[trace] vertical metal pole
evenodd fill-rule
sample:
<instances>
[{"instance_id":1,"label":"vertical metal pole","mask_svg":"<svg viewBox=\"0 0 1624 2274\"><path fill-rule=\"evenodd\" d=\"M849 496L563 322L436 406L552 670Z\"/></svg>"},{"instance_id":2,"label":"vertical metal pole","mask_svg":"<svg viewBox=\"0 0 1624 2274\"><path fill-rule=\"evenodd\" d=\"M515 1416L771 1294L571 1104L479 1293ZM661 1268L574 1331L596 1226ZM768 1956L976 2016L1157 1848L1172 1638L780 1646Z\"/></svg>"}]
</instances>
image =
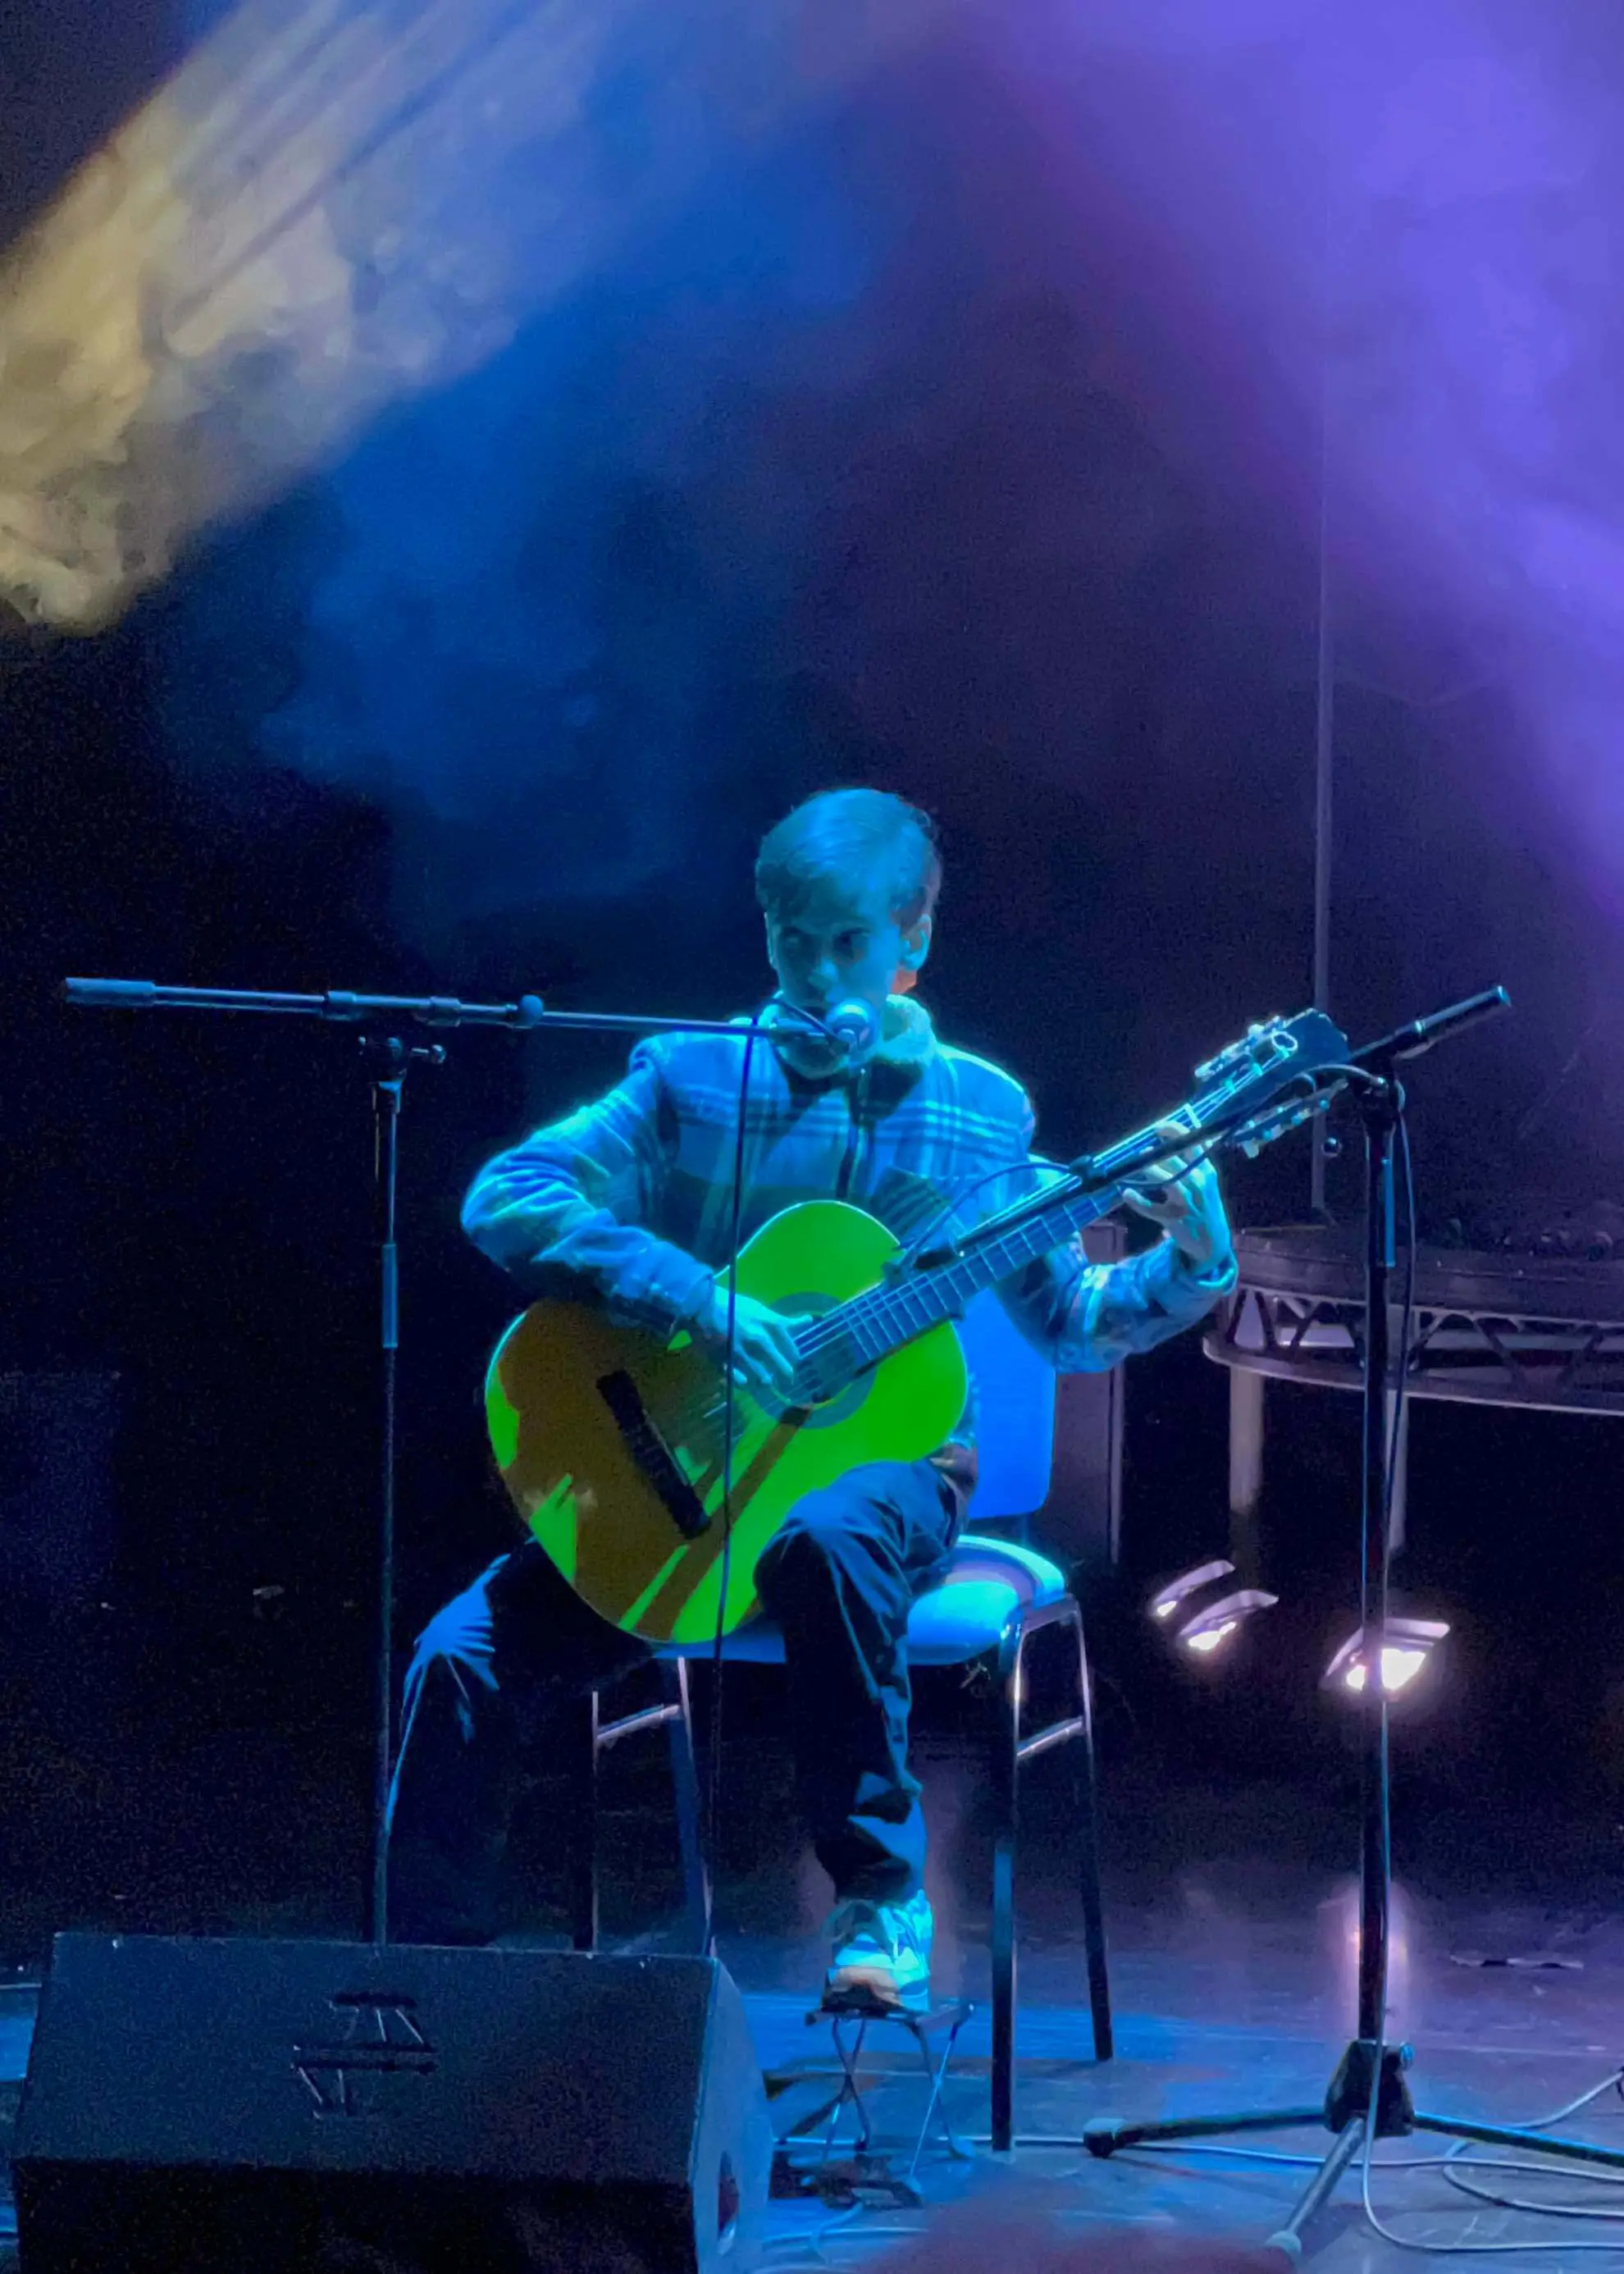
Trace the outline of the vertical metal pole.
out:
<instances>
[{"instance_id":1,"label":"vertical metal pole","mask_svg":"<svg viewBox=\"0 0 1624 2274\"><path fill-rule=\"evenodd\" d=\"M1387 1797L1388 1713L1382 1664L1387 1604L1386 1474L1388 1438L1387 1398L1391 1366L1387 1290L1395 1262L1393 1150L1398 1106L1397 1084L1391 1077L1378 1088L1364 1090L1360 1101L1366 1144L1365 1376L1363 1412L1361 1632L1367 1674L1360 1702L1364 1725L1363 1792L1357 2037L1374 2044L1384 2035L1389 1901Z\"/></svg>"},{"instance_id":2,"label":"vertical metal pole","mask_svg":"<svg viewBox=\"0 0 1624 2274\"><path fill-rule=\"evenodd\" d=\"M1395 1558L1407 1543L1407 1478L1411 1399L1406 1396L1401 1411L1395 1385L1386 1391L1386 1429L1393 1485L1388 1517L1388 1554ZM1392 1306L1389 1340L1394 1348L1397 1348L1397 1329L1402 1309ZM1393 1444L1395 1409L1397 1412L1397 1445Z\"/></svg>"},{"instance_id":3,"label":"vertical metal pole","mask_svg":"<svg viewBox=\"0 0 1624 2274\"><path fill-rule=\"evenodd\" d=\"M1318 636L1316 695L1313 953L1312 987L1314 1005L1325 1011L1329 1004L1335 670L1330 544L1330 383L1328 343L1322 377L1318 588ZM1311 1150L1311 1209L1319 1217L1325 1209L1327 1151L1323 1121L1315 1121Z\"/></svg>"},{"instance_id":4,"label":"vertical metal pole","mask_svg":"<svg viewBox=\"0 0 1624 2274\"><path fill-rule=\"evenodd\" d=\"M1241 1366L1231 1366L1229 1374L1229 1551L1244 1583L1257 1585L1261 1565L1259 1513L1263 1481L1266 1427L1266 1376Z\"/></svg>"},{"instance_id":5,"label":"vertical metal pole","mask_svg":"<svg viewBox=\"0 0 1624 2274\"><path fill-rule=\"evenodd\" d=\"M396 1216L399 1123L407 1056L402 1044L392 1040L386 1047L389 1072L374 1082L375 1156L380 1312L380 1512L372 1868L367 1931L375 1947L382 1948L388 1941L388 1809L393 1751L393 1620L395 1542L395 1460L398 1329L398 1257Z\"/></svg>"}]
</instances>

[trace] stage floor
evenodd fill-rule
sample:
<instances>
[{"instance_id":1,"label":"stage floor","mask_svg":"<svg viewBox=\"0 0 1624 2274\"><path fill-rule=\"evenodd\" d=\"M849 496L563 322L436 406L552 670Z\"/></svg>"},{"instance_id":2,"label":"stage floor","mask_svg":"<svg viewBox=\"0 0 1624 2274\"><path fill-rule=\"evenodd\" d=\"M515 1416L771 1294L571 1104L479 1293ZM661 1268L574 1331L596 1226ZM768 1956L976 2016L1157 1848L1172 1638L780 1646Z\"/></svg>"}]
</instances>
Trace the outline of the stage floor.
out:
<instances>
[{"instance_id":1,"label":"stage floor","mask_svg":"<svg viewBox=\"0 0 1624 2274\"><path fill-rule=\"evenodd\" d=\"M1336 2028L1348 1980L1349 1901L1333 1889L1306 1912L1273 1911L1238 1877L1226 1888L1192 1888L1181 1930L1154 1949L1143 1943L1144 1919L1119 1930L1113 1958L1117 2057L1105 2067L1091 2063L1080 1948L1057 1939L1026 1954L1021 1979L1015 2153L1006 2165L981 2143L963 2163L931 2143L915 2174L928 2206L962 2201L996 2187L1069 2230L1101 2239L1112 2228L1260 2242L1282 2221L1330 2141L1321 2127L1241 2142L1250 2153L1135 2150L1102 2163L1082 2150L1077 2137L1094 2117L1145 2118L1317 2103L1343 2046ZM1580 1929L1538 1907L1402 1905L1400 1993L1411 2018L1394 2025L1416 2049L1410 2079L1418 2109L1517 2125L1545 2118L1599 2084L1607 2088L1587 2111L1561 2127L1568 2135L1624 2149L1624 2107L1610 2081L1624 2060L1624 1928L1613 1921ZM1410 2244L1546 2245L1495 2255L1503 2266L1624 2265L1624 2177L1588 2180L1566 2164L1544 2177L1495 2172L1470 2180L1524 2199L1618 2207L1619 2226L1500 2210L1469 2197L1438 2165L1451 2142L1418 2135L1380 2146L1371 2193L1377 2217ZM839 2080L826 2030L806 2026L804 1996L759 1988L748 1999L763 2063L777 2083L779 2135L805 2130L795 2160L816 2161L820 2117ZM868 2104L881 2142L905 2168L927 2106L917 2057L903 2032L872 2030L865 2059L877 2079ZM859 2263L899 2247L898 2229L929 2225L932 2212L877 2208L839 2215L837 2187L826 2212L776 2205L779 2230L821 2240L826 2263ZM1308 2263L1338 2274L1396 2267L1414 2254L1377 2234L1362 2216L1356 2171L1309 2234ZM989 2042L982 2007L964 2030L944 2096L946 2116L961 2135L987 2131ZM760 1949L732 1952L733 1969L747 1984L773 1973L772 1954ZM1617 2255L1593 2248L1617 2234ZM1553 2249L1566 2237L1592 2248Z\"/></svg>"},{"instance_id":2,"label":"stage floor","mask_svg":"<svg viewBox=\"0 0 1624 2274\"><path fill-rule=\"evenodd\" d=\"M1328 2142L1321 2130L1248 2142L1260 2156L1134 2152L1102 2164L1074 2144L1088 2120L1317 2102L1350 2027L1355 1956L1355 1884L1334 1860L1354 1839L1339 1798L1261 1785L1115 1793L1109 1827L1108 1911L1119 2052L1109 2067L1092 2063L1060 1778L1034 1788L1026 1828L1016 2120L1024 2144L1006 2164L976 2144L962 2160L928 2142L915 2174L924 2208L876 2200L844 2206L838 2190L774 2203L777 2266L872 2263L952 2206L999 2191L1079 2234L1193 2235L1260 2241L1288 2210L1308 2168L1264 2157L1317 2157ZM1410 2083L1421 2108L1517 2123L1542 2119L1609 2079L1624 2060L1624 1920L1611 1900L1613 1827L1597 1827L1600 1841L1518 1811L1468 1809L1421 1825L1395 1890L1390 2027L1417 2050ZM780 2135L810 2162L838 2074L828 2028L806 2022L821 1971L823 1885L772 1806L750 1868L727 1875L724 1958L746 1992ZM939 1986L975 2002L945 2090L945 2112L966 2143L989 2128L985 1864L965 1754L944 1746L923 1763L934 1826ZM1515 2245L1497 2263L1551 2269L1624 2262L1624 2226L1495 2209L1460 2192L1435 2163L1448 2143L1418 2138L1380 2147L1372 2189L1379 2216L1412 2245ZM865 2058L878 2144L906 2167L926 2104L917 2054L903 2032L871 2030ZM609 1825L606 1901L612 1928L653 1894L665 1866L649 1811L637 1795ZM1395 2267L1411 2254L1374 2234L1361 2215L1354 2175L1311 2235L1309 2262L1335 2274ZM1507 2193L1624 2211L1624 2193L1562 2166L1545 2180L1497 2173ZM0 2077L21 2075L34 2009L20 1969L0 1998ZM209 1920L208 1930L332 1932L333 1921L305 1910ZM1624 2103L1610 2086L1568 2131L1624 2147ZM661 1947L660 1928L613 1942ZM184 1923L172 1914L141 1921L173 1932Z\"/></svg>"}]
</instances>

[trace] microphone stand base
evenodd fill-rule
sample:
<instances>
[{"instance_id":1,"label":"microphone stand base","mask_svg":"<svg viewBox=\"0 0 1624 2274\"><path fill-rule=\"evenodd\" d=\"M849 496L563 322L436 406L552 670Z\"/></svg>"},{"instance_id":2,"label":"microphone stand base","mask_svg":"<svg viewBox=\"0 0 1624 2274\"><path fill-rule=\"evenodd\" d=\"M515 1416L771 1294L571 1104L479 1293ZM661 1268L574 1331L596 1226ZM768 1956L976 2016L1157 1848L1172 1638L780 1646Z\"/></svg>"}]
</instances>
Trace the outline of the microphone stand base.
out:
<instances>
[{"instance_id":1,"label":"microphone stand base","mask_svg":"<svg viewBox=\"0 0 1624 2274\"><path fill-rule=\"evenodd\" d=\"M1376 2044L1369 2039L1355 2039L1345 2050L1321 2105L1193 2116L1138 2123L1102 2118L1088 2124L1084 2135L1088 2152L1104 2160L1120 2150L1322 2126L1337 2135L1285 2223L1267 2238L1268 2245L1297 2263L1303 2255L1304 2231L1334 2195L1342 2177L1364 2151L1367 2142L1425 2132L1476 2144L1500 2147L1624 2171L1624 2149L1609 2149L1522 2129L1417 2112L1404 2074L1414 2059L1409 2045L1383 2045L1379 2078L1375 2070Z\"/></svg>"}]
</instances>

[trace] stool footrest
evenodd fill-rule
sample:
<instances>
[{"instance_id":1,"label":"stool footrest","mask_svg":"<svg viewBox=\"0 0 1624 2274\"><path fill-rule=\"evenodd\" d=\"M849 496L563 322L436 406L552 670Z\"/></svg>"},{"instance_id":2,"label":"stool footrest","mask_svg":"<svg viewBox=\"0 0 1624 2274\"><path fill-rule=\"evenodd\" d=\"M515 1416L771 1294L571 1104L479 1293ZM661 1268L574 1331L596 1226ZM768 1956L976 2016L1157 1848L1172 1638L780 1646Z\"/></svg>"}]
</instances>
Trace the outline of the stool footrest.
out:
<instances>
[{"instance_id":1,"label":"stool footrest","mask_svg":"<svg viewBox=\"0 0 1624 2274\"><path fill-rule=\"evenodd\" d=\"M876 1999L860 2002L821 2003L805 2014L808 2026L831 2022L858 2021L867 2023L891 2022L902 2023L918 2039L947 2029L958 2030L971 2016L974 2009L972 2002L961 1999L936 2000L927 2007L916 2008Z\"/></svg>"},{"instance_id":2,"label":"stool footrest","mask_svg":"<svg viewBox=\"0 0 1624 2274\"><path fill-rule=\"evenodd\" d=\"M1023 1762L1041 1753L1058 1744L1086 1734L1087 1724L1081 1716L1075 1716L1053 1724L1020 1742L1016 1750L1018 1760Z\"/></svg>"},{"instance_id":3,"label":"stool footrest","mask_svg":"<svg viewBox=\"0 0 1624 2274\"><path fill-rule=\"evenodd\" d=\"M596 1740L598 1750L605 1750L626 1737L653 1728L667 1725L681 1719L683 1707L677 1703L667 1703L650 1707L599 1727Z\"/></svg>"}]
</instances>

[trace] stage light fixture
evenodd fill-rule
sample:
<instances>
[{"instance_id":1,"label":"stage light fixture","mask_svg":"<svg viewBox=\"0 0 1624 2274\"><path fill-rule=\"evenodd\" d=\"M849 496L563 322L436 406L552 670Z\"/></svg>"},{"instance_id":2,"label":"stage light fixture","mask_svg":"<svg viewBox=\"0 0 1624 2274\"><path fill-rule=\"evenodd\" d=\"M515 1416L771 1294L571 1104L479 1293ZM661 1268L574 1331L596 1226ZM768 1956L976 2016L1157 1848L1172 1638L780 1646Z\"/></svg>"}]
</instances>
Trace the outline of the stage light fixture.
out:
<instances>
[{"instance_id":1,"label":"stage light fixture","mask_svg":"<svg viewBox=\"0 0 1624 2274\"><path fill-rule=\"evenodd\" d=\"M1232 1619L1226 1619L1218 1623L1200 1626L1197 1630L1183 1638L1188 1648L1201 1654L1210 1654L1220 1647L1224 1640L1235 1630L1236 1622Z\"/></svg>"},{"instance_id":2,"label":"stage light fixture","mask_svg":"<svg viewBox=\"0 0 1624 2274\"><path fill-rule=\"evenodd\" d=\"M1222 1582L1235 1577L1236 1566L1227 1559L1214 1559L1188 1570L1159 1591L1147 1608L1153 1622L1171 1629L1177 1647L1207 1658L1222 1649L1241 1623L1254 1613L1273 1607L1279 1599L1261 1590L1245 1587L1220 1593Z\"/></svg>"},{"instance_id":3,"label":"stage light fixture","mask_svg":"<svg viewBox=\"0 0 1624 2274\"><path fill-rule=\"evenodd\" d=\"M1236 1568L1231 1561L1220 1559L1208 1562L1194 1568L1170 1582L1154 1596L1148 1607L1149 1615L1157 1623L1168 1623L1190 1597L1207 1588L1216 1581L1232 1575Z\"/></svg>"},{"instance_id":4,"label":"stage light fixture","mask_svg":"<svg viewBox=\"0 0 1624 2274\"><path fill-rule=\"evenodd\" d=\"M1279 1599L1263 1590L1241 1589L1223 1597L1204 1608L1177 1630L1176 1639L1180 1647L1202 1656L1210 1656L1222 1648L1244 1620L1257 1612L1274 1607Z\"/></svg>"},{"instance_id":5,"label":"stage light fixture","mask_svg":"<svg viewBox=\"0 0 1624 2274\"><path fill-rule=\"evenodd\" d=\"M1380 1680L1385 1693L1392 1697L1408 1687L1420 1672L1437 1645L1450 1632L1448 1623L1394 1616L1387 1619L1380 1651ZM1363 1693L1370 1675L1370 1654L1364 1629L1356 1631L1336 1652L1323 1678L1323 1686L1343 1690L1356 1695Z\"/></svg>"}]
</instances>

